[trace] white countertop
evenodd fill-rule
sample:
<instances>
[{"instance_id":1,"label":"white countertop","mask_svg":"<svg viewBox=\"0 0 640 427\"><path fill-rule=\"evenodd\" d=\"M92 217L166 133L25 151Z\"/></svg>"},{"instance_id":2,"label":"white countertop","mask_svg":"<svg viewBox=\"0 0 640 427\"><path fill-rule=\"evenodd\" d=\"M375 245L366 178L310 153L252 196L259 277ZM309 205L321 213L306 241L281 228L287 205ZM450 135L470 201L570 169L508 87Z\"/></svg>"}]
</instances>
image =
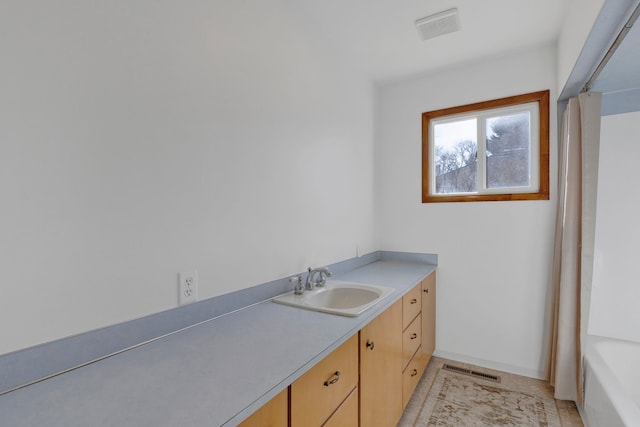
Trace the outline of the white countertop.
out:
<instances>
[{"instance_id":1,"label":"white countertop","mask_svg":"<svg viewBox=\"0 0 640 427\"><path fill-rule=\"evenodd\" d=\"M266 301L202 323L141 346L43 381L0 396L0 423L3 427L16 426L154 426L235 426L295 380L402 296L425 276L435 270L436 266L418 263L378 261L334 278L391 287L397 290L386 299L359 316L352 318L300 309Z\"/></svg>"}]
</instances>

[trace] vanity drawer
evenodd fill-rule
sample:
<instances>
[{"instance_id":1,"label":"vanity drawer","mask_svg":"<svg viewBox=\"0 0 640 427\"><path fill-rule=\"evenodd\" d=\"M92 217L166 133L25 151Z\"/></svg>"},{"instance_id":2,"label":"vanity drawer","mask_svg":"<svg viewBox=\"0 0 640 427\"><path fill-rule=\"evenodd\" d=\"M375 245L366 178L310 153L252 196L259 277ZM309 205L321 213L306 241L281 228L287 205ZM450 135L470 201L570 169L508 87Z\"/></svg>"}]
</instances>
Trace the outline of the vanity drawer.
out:
<instances>
[{"instance_id":1,"label":"vanity drawer","mask_svg":"<svg viewBox=\"0 0 640 427\"><path fill-rule=\"evenodd\" d=\"M402 395L403 405L403 411L406 406L412 395L424 371L424 365L422 361L423 358L417 355L410 361L403 374L403 391Z\"/></svg>"},{"instance_id":2,"label":"vanity drawer","mask_svg":"<svg viewBox=\"0 0 640 427\"><path fill-rule=\"evenodd\" d=\"M286 426L288 421L288 389L285 389L277 395L239 425L239 427L253 427L276 426Z\"/></svg>"},{"instance_id":3,"label":"vanity drawer","mask_svg":"<svg viewBox=\"0 0 640 427\"><path fill-rule=\"evenodd\" d=\"M322 425L341 404L357 385L358 381L358 334L355 334L291 385L291 423L292 427L313 425L318 426Z\"/></svg>"},{"instance_id":4,"label":"vanity drawer","mask_svg":"<svg viewBox=\"0 0 640 427\"><path fill-rule=\"evenodd\" d=\"M358 390L356 387L330 418L326 422L322 427L358 427Z\"/></svg>"},{"instance_id":5,"label":"vanity drawer","mask_svg":"<svg viewBox=\"0 0 640 427\"><path fill-rule=\"evenodd\" d=\"M403 331L412 322L421 310L421 292L422 294L421 284L419 284L402 297L403 305Z\"/></svg>"},{"instance_id":6,"label":"vanity drawer","mask_svg":"<svg viewBox=\"0 0 640 427\"><path fill-rule=\"evenodd\" d=\"M403 342L402 346L403 354L403 369L405 368L420 346L421 345L422 337L421 324L422 326L421 314L418 315L403 332Z\"/></svg>"}]
</instances>

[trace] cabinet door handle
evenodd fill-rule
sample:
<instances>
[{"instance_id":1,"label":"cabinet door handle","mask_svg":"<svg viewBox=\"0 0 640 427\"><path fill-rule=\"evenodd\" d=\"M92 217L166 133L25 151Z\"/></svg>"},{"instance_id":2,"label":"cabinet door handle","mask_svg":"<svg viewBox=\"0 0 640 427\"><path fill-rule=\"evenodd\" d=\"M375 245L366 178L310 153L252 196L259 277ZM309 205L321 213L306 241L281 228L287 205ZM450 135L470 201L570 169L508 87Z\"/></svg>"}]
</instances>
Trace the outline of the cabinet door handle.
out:
<instances>
[{"instance_id":1,"label":"cabinet door handle","mask_svg":"<svg viewBox=\"0 0 640 427\"><path fill-rule=\"evenodd\" d=\"M428 289L424 289L423 292L428 294L429 293L429 289L427 288Z\"/></svg>"},{"instance_id":2,"label":"cabinet door handle","mask_svg":"<svg viewBox=\"0 0 640 427\"><path fill-rule=\"evenodd\" d=\"M417 333L413 333L410 337L411 341L412 340L417 338Z\"/></svg>"},{"instance_id":3,"label":"cabinet door handle","mask_svg":"<svg viewBox=\"0 0 640 427\"><path fill-rule=\"evenodd\" d=\"M339 381L340 376L340 372L338 371L336 371L334 375L326 381L324 382L324 386L327 387L330 385L334 384Z\"/></svg>"},{"instance_id":4,"label":"cabinet door handle","mask_svg":"<svg viewBox=\"0 0 640 427\"><path fill-rule=\"evenodd\" d=\"M410 303L411 304L416 304L417 302L417 298L416 300L415 298L411 300Z\"/></svg>"},{"instance_id":5,"label":"cabinet door handle","mask_svg":"<svg viewBox=\"0 0 640 427\"><path fill-rule=\"evenodd\" d=\"M413 377L417 375L417 369L413 369L411 373L411 377Z\"/></svg>"},{"instance_id":6,"label":"cabinet door handle","mask_svg":"<svg viewBox=\"0 0 640 427\"><path fill-rule=\"evenodd\" d=\"M370 349L370 350L374 350L375 344L373 341L367 341L366 343L366 347Z\"/></svg>"}]
</instances>

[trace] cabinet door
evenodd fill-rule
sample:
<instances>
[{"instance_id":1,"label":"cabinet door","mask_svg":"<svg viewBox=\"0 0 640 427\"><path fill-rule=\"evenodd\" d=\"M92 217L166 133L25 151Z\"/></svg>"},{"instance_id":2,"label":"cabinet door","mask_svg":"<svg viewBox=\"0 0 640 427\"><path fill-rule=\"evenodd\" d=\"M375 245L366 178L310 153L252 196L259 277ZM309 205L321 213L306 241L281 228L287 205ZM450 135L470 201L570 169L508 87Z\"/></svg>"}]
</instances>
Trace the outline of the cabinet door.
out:
<instances>
[{"instance_id":1,"label":"cabinet door","mask_svg":"<svg viewBox=\"0 0 640 427\"><path fill-rule=\"evenodd\" d=\"M435 349L436 331L436 272L434 271L422 281L422 347L424 362L426 365L431 357Z\"/></svg>"},{"instance_id":2,"label":"cabinet door","mask_svg":"<svg viewBox=\"0 0 640 427\"><path fill-rule=\"evenodd\" d=\"M345 399L358 384L358 334L356 334L327 356L291 385L291 427L308 427L321 426L341 404Z\"/></svg>"},{"instance_id":3,"label":"cabinet door","mask_svg":"<svg viewBox=\"0 0 640 427\"><path fill-rule=\"evenodd\" d=\"M278 394L238 426L240 427L287 427L288 423L288 388Z\"/></svg>"},{"instance_id":4,"label":"cabinet door","mask_svg":"<svg viewBox=\"0 0 640 427\"><path fill-rule=\"evenodd\" d=\"M360 331L360 425L368 427L395 427L402 413L402 300L399 300Z\"/></svg>"}]
</instances>

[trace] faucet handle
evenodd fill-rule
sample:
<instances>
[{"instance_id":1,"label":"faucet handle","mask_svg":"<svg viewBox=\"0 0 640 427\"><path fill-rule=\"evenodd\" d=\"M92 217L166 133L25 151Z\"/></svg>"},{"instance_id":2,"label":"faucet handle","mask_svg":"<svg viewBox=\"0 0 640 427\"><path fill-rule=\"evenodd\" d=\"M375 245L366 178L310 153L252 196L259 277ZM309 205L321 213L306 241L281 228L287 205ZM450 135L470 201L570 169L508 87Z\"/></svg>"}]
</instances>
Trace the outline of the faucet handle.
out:
<instances>
[{"instance_id":1,"label":"faucet handle","mask_svg":"<svg viewBox=\"0 0 640 427\"><path fill-rule=\"evenodd\" d=\"M294 287L294 294L299 295L303 294L304 290L304 288L302 285L302 277L298 275L299 276L294 276L289 278L289 283L291 284L295 284Z\"/></svg>"},{"instance_id":2,"label":"faucet handle","mask_svg":"<svg viewBox=\"0 0 640 427\"><path fill-rule=\"evenodd\" d=\"M316 286L321 287L325 285L327 277L331 277L332 275L331 271L326 267L322 268L320 268L316 271L318 271L319 278L316 283Z\"/></svg>"}]
</instances>

